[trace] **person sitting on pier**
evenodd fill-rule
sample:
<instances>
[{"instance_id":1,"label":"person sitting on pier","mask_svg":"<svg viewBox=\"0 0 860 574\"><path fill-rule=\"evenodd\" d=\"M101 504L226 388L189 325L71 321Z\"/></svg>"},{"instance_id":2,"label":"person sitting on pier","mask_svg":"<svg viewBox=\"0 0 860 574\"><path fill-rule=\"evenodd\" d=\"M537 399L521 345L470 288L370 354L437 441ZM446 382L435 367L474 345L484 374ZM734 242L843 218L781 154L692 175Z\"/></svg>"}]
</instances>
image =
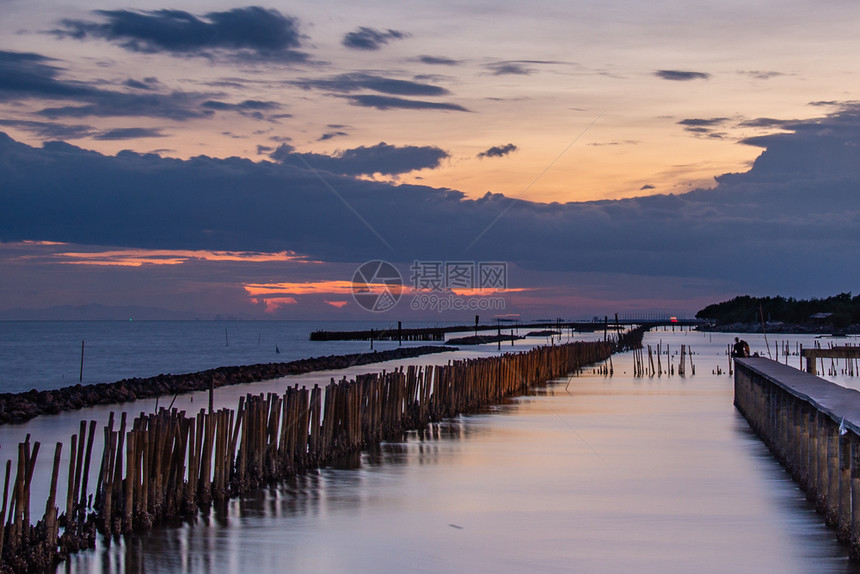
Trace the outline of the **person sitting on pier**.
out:
<instances>
[{"instance_id":1,"label":"person sitting on pier","mask_svg":"<svg viewBox=\"0 0 860 574\"><path fill-rule=\"evenodd\" d=\"M735 343L733 347L732 353L732 357L740 357L742 358L750 356L750 350L749 346L747 342L736 337L735 338Z\"/></svg>"}]
</instances>

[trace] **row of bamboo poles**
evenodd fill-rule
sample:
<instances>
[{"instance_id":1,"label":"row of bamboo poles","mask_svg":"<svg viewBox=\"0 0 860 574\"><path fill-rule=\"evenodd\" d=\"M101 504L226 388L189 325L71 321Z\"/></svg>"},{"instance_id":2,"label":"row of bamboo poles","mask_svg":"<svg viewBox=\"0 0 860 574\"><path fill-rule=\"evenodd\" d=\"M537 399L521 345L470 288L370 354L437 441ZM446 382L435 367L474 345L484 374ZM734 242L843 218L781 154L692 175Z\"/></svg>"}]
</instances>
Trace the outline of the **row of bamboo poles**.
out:
<instances>
[{"instance_id":1,"label":"row of bamboo poles","mask_svg":"<svg viewBox=\"0 0 860 574\"><path fill-rule=\"evenodd\" d=\"M841 360L842 364L840 367L840 359L832 358L829 359L829 364L825 365L825 359L819 356L820 366L818 372L822 373L827 372L827 376L836 376L840 374L848 377L860 376L860 358L853 357L848 357ZM802 355L802 344L797 351L801 356L801 365L800 369L804 370ZM832 348L838 345L833 342L828 342L827 348ZM815 341L815 348L822 348L820 341ZM840 347L844 346L853 347L854 345L843 343ZM789 359L786 355L786 365Z\"/></svg>"},{"instance_id":2,"label":"row of bamboo poles","mask_svg":"<svg viewBox=\"0 0 860 574\"><path fill-rule=\"evenodd\" d=\"M634 377L649 377L666 375L670 376L675 374L676 370L669 344L663 349L662 340L654 350L651 345L647 345L647 359L645 354L645 350L641 347L632 351L634 364ZM690 346L682 344L678 355L677 375L684 377L687 373L687 362L689 362L690 374L695 376L695 365L693 361L693 353ZM664 354L666 363L664 368L663 361Z\"/></svg>"},{"instance_id":3,"label":"row of bamboo poles","mask_svg":"<svg viewBox=\"0 0 860 574\"><path fill-rule=\"evenodd\" d=\"M819 357L820 367L816 370L820 373L827 373L827 377L840 375L852 377L860 375L860 358L845 358L841 360L836 358L830 358L826 365L824 357ZM794 356L798 357L799 364L798 368L804 371L803 344L798 341L793 342L785 340L776 340L774 347L777 362L782 361L788 366L790 357ZM728 344L726 353L729 357L729 375L733 374L731 357L732 345ZM828 342L826 347L822 347L821 342L817 340L814 343L814 348L832 348L837 345L833 342ZM848 343L839 346L853 346Z\"/></svg>"},{"instance_id":4,"label":"row of bamboo poles","mask_svg":"<svg viewBox=\"0 0 860 574\"><path fill-rule=\"evenodd\" d=\"M59 517L56 496L63 443L56 445L50 492L42 520L30 526L30 487L40 444L20 443L17 470L10 499L11 460L7 465L0 522L0 570L23 572L45 569L70 553L94 546L97 532L110 536L145 530L170 519L192 518L215 501L240 496L252 489L328 463L337 458L413 429L422 429L431 422L473 411L528 392L528 388L579 370L582 366L606 360L613 351L613 342L580 342L536 348L526 352L451 362L443 366L414 367L358 376L354 381L333 381L324 388L287 388L283 395L246 395L239 400L237 409L202 410L192 417L182 411L162 409L155 413L142 413L129 423L124 411L117 423L112 412L103 430L103 448L94 491L89 483L97 421L81 422L79 433L71 437L65 510Z\"/></svg>"}]
</instances>

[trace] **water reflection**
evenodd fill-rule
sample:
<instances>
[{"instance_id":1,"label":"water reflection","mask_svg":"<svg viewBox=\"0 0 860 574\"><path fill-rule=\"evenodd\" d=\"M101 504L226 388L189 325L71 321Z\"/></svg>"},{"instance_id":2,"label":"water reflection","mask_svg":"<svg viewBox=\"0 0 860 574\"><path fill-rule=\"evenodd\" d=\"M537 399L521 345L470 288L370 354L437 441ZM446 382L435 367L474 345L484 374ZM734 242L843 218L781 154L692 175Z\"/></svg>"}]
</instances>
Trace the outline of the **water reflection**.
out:
<instances>
[{"instance_id":1,"label":"water reflection","mask_svg":"<svg viewBox=\"0 0 860 574\"><path fill-rule=\"evenodd\" d=\"M484 413L458 417L406 435L402 441L388 441L330 467L309 472L202 514L196 523L159 528L133 539L120 539L70 559L60 570L71 573L252 572L521 572L526 571L624 573L707 572L856 573L860 571L787 474L732 406L732 378L713 374L710 365L722 361L723 340L702 340L701 334L652 333L674 348L693 342L697 375L633 378L630 356L614 357L615 376L589 372L547 386Z\"/></svg>"}]
</instances>

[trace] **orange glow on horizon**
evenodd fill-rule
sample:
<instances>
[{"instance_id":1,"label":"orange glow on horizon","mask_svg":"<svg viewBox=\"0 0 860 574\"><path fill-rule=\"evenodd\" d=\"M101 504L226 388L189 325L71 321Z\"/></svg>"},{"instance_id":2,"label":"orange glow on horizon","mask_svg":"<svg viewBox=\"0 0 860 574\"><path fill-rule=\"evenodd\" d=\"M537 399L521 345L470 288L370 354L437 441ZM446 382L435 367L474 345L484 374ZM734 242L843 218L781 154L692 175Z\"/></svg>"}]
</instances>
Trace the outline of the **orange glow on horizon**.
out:
<instances>
[{"instance_id":1,"label":"orange glow on horizon","mask_svg":"<svg viewBox=\"0 0 860 574\"><path fill-rule=\"evenodd\" d=\"M324 280L322 281L298 282L287 282L264 284L247 283L243 285L244 288L249 295L253 297L260 297L275 296L283 294L295 295L328 294L343 295L352 293L353 285L353 281L337 280Z\"/></svg>"},{"instance_id":2,"label":"orange glow on horizon","mask_svg":"<svg viewBox=\"0 0 860 574\"><path fill-rule=\"evenodd\" d=\"M484 296L497 293L510 293L530 291L533 290L530 288L512 288L508 287L504 289L478 288L452 288L448 290L455 295L465 297L480 296ZM409 293L420 293L425 292L420 290L410 290Z\"/></svg>"},{"instance_id":3,"label":"orange glow on horizon","mask_svg":"<svg viewBox=\"0 0 860 574\"><path fill-rule=\"evenodd\" d=\"M255 304L265 304L265 313L272 313L280 308L284 306L297 304L299 302L293 297L275 297L273 298L262 298L250 299Z\"/></svg>"},{"instance_id":4,"label":"orange glow on horizon","mask_svg":"<svg viewBox=\"0 0 860 574\"><path fill-rule=\"evenodd\" d=\"M54 255L68 260L59 261L64 264L102 266L139 267L146 265L178 265L195 260L203 261L234 262L311 262L305 257L289 251L283 251L275 253L228 251L185 250L163 250L130 249L96 252L62 252Z\"/></svg>"},{"instance_id":5,"label":"orange glow on horizon","mask_svg":"<svg viewBox=\"0 0 860 574\"><path fill-rule=\"evenodd\" d=\"M242 286L251 297L259 297L272 296L281 294L298 295L327 294L339 295L352 294L356 285L351 281L343 280L321 280L323 281L267 283L247 283ZM474 288L455 288L445 292L460 296L468 297L475 296L482 296L494 293L506 293L532 291L532 288L508 288L501 290ZM405 285L400 288L399 292L404 295L431 293L425 290L417 290ZM392 290L392 286L381 284L367 284L370 289L387 289Z\"/></svg>"}]
</instances>

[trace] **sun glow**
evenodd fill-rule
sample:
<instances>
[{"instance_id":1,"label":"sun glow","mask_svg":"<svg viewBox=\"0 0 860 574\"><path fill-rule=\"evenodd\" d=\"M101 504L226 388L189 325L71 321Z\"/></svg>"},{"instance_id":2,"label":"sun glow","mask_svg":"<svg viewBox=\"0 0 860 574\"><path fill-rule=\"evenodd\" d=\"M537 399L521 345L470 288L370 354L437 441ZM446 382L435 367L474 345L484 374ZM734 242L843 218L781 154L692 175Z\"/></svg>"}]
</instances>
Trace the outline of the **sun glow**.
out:
<instances>
[{"instance_id":1,"label":"sun glow","mask_svg":"<svg viewBox=\"0 0 860 574\"><path fill-rule=\"evenodd\" d=\"M162 250L131 249L127 250L115 250L96 252L58 252L54 256L60 259L60 263L78 265L133 267L140 267L146 265L178 265L193 261L261 263L259 262L309 262L308 258L289 251L283 251L275 253L231 251L179 250Z\"/></svg>"}]
</instances>

